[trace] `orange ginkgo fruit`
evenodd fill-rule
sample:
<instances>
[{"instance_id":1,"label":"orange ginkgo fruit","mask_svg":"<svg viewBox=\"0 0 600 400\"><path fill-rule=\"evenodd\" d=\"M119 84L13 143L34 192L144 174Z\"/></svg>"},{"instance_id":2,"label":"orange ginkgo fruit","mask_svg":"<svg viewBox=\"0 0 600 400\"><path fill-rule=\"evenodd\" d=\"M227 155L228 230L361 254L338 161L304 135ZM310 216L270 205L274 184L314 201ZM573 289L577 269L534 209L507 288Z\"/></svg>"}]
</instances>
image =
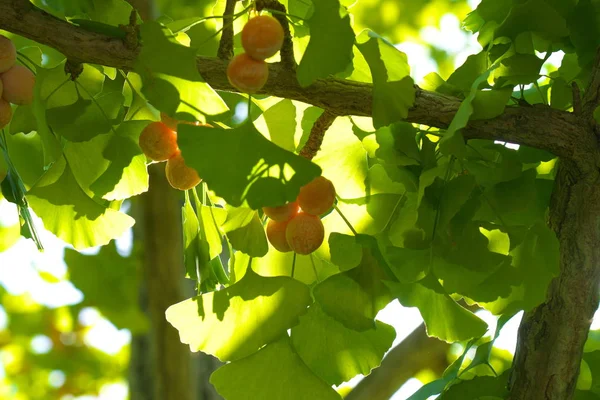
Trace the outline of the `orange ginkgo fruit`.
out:
<instances>
[{"instance_id":1,"label":"orange ginkgo fruit","mask_svg":"<svg viewBox=\"0 0 600 400\"><path fill-rule=\"evenodd\" d=\"M323 176L319 176L312 181L301 188L297 200L300 207L304 212L314 215L321 215L330 209L334 205L336 193L333 183Z\"/></svg>"},{"instance_id":2,"label":"orange ginkgo fruit","mask_svg":"<svg viewBox=\"0 0 600 400\"><path fill-rule=\"evenodd\" d=\"M185 161L178 149L177 151L167 162L165 171L167 179L173 188L181 190L187 190L191 189L199 184L201 180L196 170L186 165Z\"/></svg>"},{"instance_id":3,"label":"orange ginkgo fruit","mask_svg":"<svg viewBox=\"0 0 600 400\"><path fill-rule=\"evenodd\" d=\"M176 153L178 149L177 142L177 134L165 124L162 122L152 122L144 128L139 138L139 145L145 155L153 161L166 161Z\"/></svg>"},{"instance_id":4,"label":"orange ginkgo fruit","mask_svg":"<svg viewBox=\"0 0 600 400\"><path fill-rule=\"evenodd\" d=\"M230 61L227 70L227 76L230 84L239 90L246 93L254 93L260 90L267 82L269 73L268 64L263 61L259 61L252 58L248 55L244 53L236 56Z\"/></svg>"},{"instance_id":5,"label":"orange ginkgo fruit","mask_svg":"<svg viewBox=\"0 0 600 400\"><path fill-rule=\"evenodd\" d=\"M284 30L278 20L271 16L267 15L261 15L250 19L243 28L241 35L242 46L247 54L254 59L259 60L264 60L275 55L281 49L284 38Z\"/></svg>"},{"instance_id":6,"label":"orange ginkgo fruit","mask_svg":"<svg viewBox=\"0 0 600 400\"><path fill-rule=\"evenodd\" d=\"M11 103L19 105L28 105L33 103L34 96L35 76L29 69L21 65L16 64L8 70L1 74L0 75L3 85L2 98Z\"/></svg>"},{"instance_id":7,"label":"orange ginkgo fruit","mask_svg":"<svg viewBox=\"0 0 600 400\"><path fill-rule=\"evenodd\" d=\"M308 214L304 212L300 212L287 223L286 232L286 238L288 243L292 250L298 254L305 255L312 253L320 247L324 240L324 227L319 217L314 215Z\"/></svg>"},{"instance_id":8,"label":"orange ginkgo fruit","mask_svg":"<svg viewBox=\"0 0 600 400\"><path fill-rule=\"evenodd\" d=\"M287 240L286 235L286 230L288 221L281 221L269 220L266 229L266 233L268 240L275 249L281 252L288 252L292 250Z\"/></svg>"},{"instance_id":9,"label":"orange ginkgo fruit","mask_svg":"<svg viewBox=\"0 0 600 400\"><path fill-rule=\"evenodd\" d=\"M298 211L299 207L297 202L292 202L282 206L274 207L263 207L262 209L265 215L271 219L275 221L287 221L293 217Z\"/></svg>"},{"instance_id":10,"label":"orange ginkgo fruit","mask_svg":"<svg viewBox=\"0 0 600 400\"><path fill-rule=\"evenodd\" d=\"M8 38L0 34L0 73L6 72L15 65L16 61L16 48L13 42Z\"/></svg>"},{"instance_id":11,"label":"orange ginkgo fruit","mask_svg":"<svg viewBox=\"0 0 600 400\"><path fill-rule=\"evenodd\" d=\"M12 118L12 109L10 104L5 100L1 98L0 99L0 130L8 125Z\"/></svg>"}]
</instances>

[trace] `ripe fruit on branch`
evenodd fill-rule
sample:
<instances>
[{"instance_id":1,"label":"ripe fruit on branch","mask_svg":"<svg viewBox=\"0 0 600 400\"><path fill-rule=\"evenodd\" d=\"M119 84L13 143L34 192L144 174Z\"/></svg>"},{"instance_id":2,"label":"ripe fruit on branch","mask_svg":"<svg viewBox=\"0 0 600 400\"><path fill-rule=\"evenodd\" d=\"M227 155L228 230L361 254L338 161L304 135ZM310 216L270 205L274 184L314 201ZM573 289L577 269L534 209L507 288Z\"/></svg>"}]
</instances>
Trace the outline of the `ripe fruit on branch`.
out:
<instances>
[{"instance_id":1,"label":"ripe fruit on branch","mask_svg":"<svg viewBox=\"0 0 600 400\"><path fill-rule=\"evenodd\" d=\"M145 155L154 161L166 161L176 153L178 149L177 142L177 135L175 131L171 130L168 126L161 122L152 122L144 128L139 138L139 145Z\"/></svg>"},{"instance_id":2,"label":"ripe fruit on branch","mask_svg":"<svg viewBox=\"0 0 600 400\"><path fill-rule=\"evenodd\" d=\"M244 53L236 56L230 61L227 70L228 79L231 85L243 92L251 94L260 90L267 83L269 71L267 63L263 61L258 61L253 59L248 55Z\"/></svg>"},{"instance_id":3,"label":"ripe fruit on branch","mask_svg":"<svg viewBox=\"0 0 600 400\"><path fill-rule=\"evenodd\" d=\"M16 61L16 49L13 42L8 38L4 36L0 35L0 73L7 71L15 65Z\"/></svg>"},{"instance_id":4,"label":"ripe fruit on branch","mask_svg":"<svg viewBox=\"0 0 600 400\"><path fill-rule=\"evenodd\" d=\"M167 179L173 188L181 190L188 190L198 185L201 181L196 170L187 166L181 154L180 150L178 150L172 157L168 159L165 170Z\"/></svg>"},{"instance_id":5,"label":"ripe fruit on branch","mask_svg":"<svg viewBox=\"0 0 600 400\"><path fill-rule=\"evenodd\" d=\"M8 102L19 105L27 105L32 103L34 97L35 75L28 69L20 65L14 65L13 67L0 75L3 85L3 90L2 97Z\"/></svg>"},{"instance_id":6,"label":"ripe fruit on branch","mask_svg":"<svg viewBox=\"0 0 600 400\"><path fill-rule=\"evenodd\" d=\"M246 53L251 57L257 60L264 60L276 54L282 47L284 36L284 32L282 27L278 20L271 16L267 15L260 15L249 20L244 27L241 34L242 45Z\"/></svg>"},{"instance_id":7,"label":"ripe fruit on branch","mask_svg":"<svg viewBox=\"0 0 600 400\"><path fill-rule=\"evenodd\" d=\"M297 214L299 207L297 202L293 202L282 206L276 207L263 207L262 209L265 215L272 220L277 221L287 221Z\"/></svg>"},{"instance_id":8,"label":"ripe fruit on branch","mask_svg":"<svg viewBox=\"0 0 600 400\"><path fill-rule=\"evenodd\" d=\"M277 250L281 252L288 252L292 250L292 249L288 243L286 236L286 229L289 221L281 221L269 220L267 224L266 230L266 234L269 241L273 247Z\"/></svg>"},{"instance_id":9,"label":"ripe fruit on branch","mask_svg":"<svg viewBox=\"0 0 600 400\"><path fill-rule=\"evenodd\" d=\"M0 129L6 127L9 123L12 117L12 109L10 104L6 101L1 98L0 99Z\"/></svg>"},{"instance_id":10,"label":"ripe fruit on branch","mask_svg":"<svg viewBox=\"0 0 600 400\"><path fill-rule=\"evenodd\" d=\"M300 207L306 213L314 215L321 215L330 209L334 205L336 193L333 183L323 176L319 176L309 183L301 188L297 200Z\"/></svg>"},{"instance_id":11,"label":"ripe fruit on branch","mask_svg":"<svg viewBox=\"0 0 600 400\"><path fill-rule=\"evenodd\" d=\"M163 112L160 112L160 118L162 123L163 123L169 128L174 131L176 131L177 130L178 120L174 118Z\"/></svg>"},{"instance_id":12,"label":"ripe fruit on branch","mask_svg":"<svg viewBox=\"0 0 600 400\"><path fill-rule=\"evenodd\" d=\"M304 212L300 212L287 223L286 234L286 238L289 245L293 251L299 254L304 255L310 254L319 248L323 242L324 238L324 227L319 217L314 215L308 214Z\"/></svg>"}]
</instances>

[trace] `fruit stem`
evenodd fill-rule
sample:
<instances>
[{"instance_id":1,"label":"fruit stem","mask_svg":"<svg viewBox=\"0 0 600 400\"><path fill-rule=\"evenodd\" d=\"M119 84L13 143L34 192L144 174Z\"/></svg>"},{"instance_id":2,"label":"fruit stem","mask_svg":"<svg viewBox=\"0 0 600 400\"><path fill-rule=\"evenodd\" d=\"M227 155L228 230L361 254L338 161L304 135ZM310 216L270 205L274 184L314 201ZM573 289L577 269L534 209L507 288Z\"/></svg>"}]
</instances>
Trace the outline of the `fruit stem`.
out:
<instances>
[{"instance_id":1,"label":"fruit stem","mask_svg":"<svg viewBox=\"0 0 600 400\"><path fill-rule=\"evenodd\" d=\"M291 277L294 278L297 254L294 251L293 257L291 273Z\"/></svg>"},{"instance_id":2,"label":"fruit stem","mask_svg":"<svg viewBox=\"0 0 600 400\"><path fill-rule=\"evenodd\" d=\"M338 207L337 204L334 208L336 211L340 216L355 236L359 235L358 234L349 221L341 211Z\"/></svg>"}]
</instances>

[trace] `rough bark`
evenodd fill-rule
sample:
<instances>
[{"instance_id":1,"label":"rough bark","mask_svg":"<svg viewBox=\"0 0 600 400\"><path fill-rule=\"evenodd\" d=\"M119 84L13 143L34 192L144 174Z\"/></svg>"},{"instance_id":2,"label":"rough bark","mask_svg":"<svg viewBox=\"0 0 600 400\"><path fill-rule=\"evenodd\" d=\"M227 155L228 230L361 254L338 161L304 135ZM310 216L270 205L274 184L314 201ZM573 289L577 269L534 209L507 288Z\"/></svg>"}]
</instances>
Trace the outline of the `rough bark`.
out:
<instances>
[{"instance_id":1,"label":"rough bark","mask_svg":"<svg viewBox=\"0 0 600 400\"><path fill-rule=\"evenodd\" d=\"M154 164L149 167L150 177L150 188L148 192L140 196L140 205L142 218L138 219L142 236L144 255L143 264L147 311L151 326L147 339L146 350L149 350L152 379L153 395L152 400L194 400L195 396L189 348L180 342L178 332L165 320L165 312L167 308L185 298L183 280L184 273L182 254L182 238L180 196L169 185L164 174L164 164Z\"/></svg>"},{"instance_id":2,"label":"rough bark","mask_svg":"<svg viewBox=\"0 0 600 400\"><path fill-rule=\"evenodd\" d=\"M550 210L550 225L556 233L560 243L560 275L551 282L545 302L524 316L519 329L519 339L513 364L514 368L510 380L511 400L558 400L571 399L574 393L583 349L594 313L598 306L598 295L600 278L600 175L596 172L582 175L572 163L563 161L559 166Z\"/></svg>"},{"instance_id":3,"label":"rough bark","mask_svg":"<svg viewBox=\"0 0 600 400\"><path fill-rule=\"evenodd\" d=\"M28 0L2 0L0 4L0 27L56 49L73 62L98 64L129 70L133 69L139 49L129 49L121 40L85 30L50 15L33 6ZM503 115L484 121L472 121L463 132L466 138L499 140L531 146L549 151L558 156L576 160L596 144L580 136L581 120L571 113L555 110L545 106L528 107L509 107ZM269 64L269 80L260 93L301 101L328 110L332 113L341 116L347 115L370 116L372 111L372 85L358 82L334 78L322 79L307 87L301 87L297 81L295 71L280 63ZM460 104L460 99L455 98L417 88L415 103L409 112L406 121L442 128L448 127ZM226 74L227 61L209 57L198 57L197 67L204 79L216 90L236 91L228 82Z\"/></svg>"},{"instance_id":4,"label":"rough bark","mask_svg":"<svg viewBox=\"0 0 600 400\"><path fill-rule=\"evenodd\" d=\"M357 385L344 399L349 400L389 400L397 390L409 379L413 377L419 372L426 369L432 370L436 375L440 376L448 365L447 353L451 344L427 336L424 324L422 324L386 355L379 368L374 370L362 380Z\"/></svg>"}]
</instances>

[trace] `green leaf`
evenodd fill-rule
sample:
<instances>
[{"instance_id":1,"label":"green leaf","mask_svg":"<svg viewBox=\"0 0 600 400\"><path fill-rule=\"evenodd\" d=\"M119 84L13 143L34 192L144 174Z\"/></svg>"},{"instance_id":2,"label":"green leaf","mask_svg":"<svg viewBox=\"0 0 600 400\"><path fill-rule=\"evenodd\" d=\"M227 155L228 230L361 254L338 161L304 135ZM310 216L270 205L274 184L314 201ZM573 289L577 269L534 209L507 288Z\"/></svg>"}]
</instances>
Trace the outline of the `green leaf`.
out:
<instances>
[{"instance_id":1,"label":"green leaf","mask_svg":"<svg viewBox=\"0 0 600 400\"><path fill-rule=\"evenodd\" d=\"M232 206L241 206L245 200L252 209L268 206L276 206L295 200L301 187L320 175L320 168L304 158L287 151L272 143L259 133L251 123L248 122L234 129L225 129L179 125L178 144L188 165L197 170L200 176L217 195L223 198Z\"/></svg>"},{"instance_id":2,"label":"green leaf","mask_svg":"<svg viewBox=\"0 0 600 400\"><path fill-rule=\"evenodd\" d=\"M313 162L322 168L322 175L329 179L334 183L337 195L343 199L363 198L366 194L365 180L367 176L368 164L366 153L361 141L352 133L351 122L346 118L337 118L333 125L328 130L322 145Z\"/></svg>"},{"instance_id":3,"label":"green leaf","mask_svg":"<svg viewBox=\"0 0 600 400\"><path fill-rule=\"evenodd\" d=\"M418 281L424 278L429 272L430 266L432 259L432 254L431 249L412 249L389 246L385 250L384 255L394 274L401 282L409 283Z\"/></svg>"},{"instance_id":4,"label":"green leaf","mask_svg":"<svg viewBox=\"0 0 600 400\"><path fill-rule=\"evenodd\" d=\"M106 244L112 239L119 237L134 224L134 220L125 214L103 206L97 203L88 196L79 185L65 159L61 158L50 168L27 194L27 198L31 207L39 217L43 220L45 228L77 249L87 248Z\"/></svg>"},{"instance_id":5,"label":"green leaf","mask_svg":"<svg viewBox=\"0 0 600 400\"><path fill-rule=\"evenodd\" d=\"M448 155L454 155L460 157L464 155L465 151L465 143L460 130L466 127L474 111L473 102L478 92L479 86L484 82L486 82L489 76L496 67L492 67L486 71L473 81L469 95L462 102L449 127L439 143L439 147L442 153Z\"/></svg>"},{"instance_id":6,"label":"green leaf","mask_svg":"<svg viewBox=\"0 0 600 400\"><path fill-rule=\"evenodd\" d=\"M376 129L401 120L407 117L409 108L413 106L415 99L415 92L414 83L411 77L406 55L387 42L370 31L364 31L357 39L359 49L367 61L373 78L373 124Z\"/></svg>"},{"instance_id":7,"label":"green leaf","mask_svg":"<svg viewBox=\"0 0 600 400\"><path fill-rule=\"evenodd\" d=\"M136 257L123 257L118 254L114 240L107 245L102 247L97 255L85 255L71 249L65 249L65 261L69 270L69 278L76 287L83 292L84 296L83 306L95 307L119 329L130 329L133 333L144 332L148 327L148 322L146 316L140 309L138 305L139 264Z\"/></svg>"},{"instance_id":8,"label":"green leaf","mask_svg":"<svg viewBox=\"0 0 600 400\"><path fill-rule=\"evenodd\" d=\"M522 84L528 84L537 81L544 61L533 54L515 54L503 59L494 73L494 79L497 85L502 86L512 86Z\"/></svg>"},{"instance_id":9,"label":"green leaf","mask_svg":"<svg viewBox=\"0 0 600 400\"><path fill-rule=\"evenodd\" d=\"M254 353L263 345L273 342L298 322L298 317L306 312L306 308L311 302L309 290L307 286L289 277L276 277L270 278L259 276L249 268L244 277L238 282L222 290L201 295L173 305L166 310L166 318L179 332L182 343L189 344L191 351L201 351L213 355L223 361L240 359Z\"/></svg>"},{"instance_id":10,"label":"green leaf","mask_svg":"<svg viewBox=\"0 0 600 400\"><path fill-rule=\"evenodd\" d=\"M428 335L450 343L474 338L483 335L487 329L487 324L470 312L459 305L447 294L439 283L431 274L419 282L409 284L392 282L385 282L404 307L418 307L426 326Z\"/></svg>"},{"instance_id":11,"label":"green leaf","mask_svg":"<svg viewBox=\"0 0 600 400\"><path fill-rule=\"evenodd\" d=\"M19 133L27 134L33 131L37 131L37 122L34 113L32 105L23 105L17 106L14 111L13 116L10 123L9 129L9 133L12 135Z\"/></svg>"},{"instance_id":12,"label":"green leaf","mask_svg":"<svg viewBox=\"0 0 600 400\"><path fill-rule=\"evenodd\" d=\"M528 0L528 1L513 5L507 17L496 30L496 37L507 37L514 39L519 33L528 31L533 32L548 40L557 40L570 34L564 17L559 14L553 7L548 5L547 1L541 0Z\"/></svg>"},{"instance_id":13,"label":"green leaf","mask_svg":"<svg viewBox=\"0 0 600 400\"><path fill-rule=\"evenodd\" d=\"M551 90L551 106L556 109L563 110L567 110L572 105L573 101L573 90L571 86L562 78L557 78L553 80Z\"/></svg>"},{"instance_id":14,"label":"green leaf","mask_svg":"<svg viewBox=\"0 0 600 400\"><path fill-rule=\"evenodd\" d=\"M329 237L329 243L331 258L331 262L338 266L343 270L348 270L357 267L361 261L362 257L362 248L356 241L356 237L342 234L336 232L332 232Z\"/></svg>"},{"instance_id":15,"label":"green leaf","mask_svg":"<svg viewBox=\"0 0 600 400\"><path fill-rule=\"evenodd\" d=\"M391 346L396 335L394 328L376 320L376 328L361 332L349 329L329 316L315 303L309 309L308 313L300 318L300 323L292 329L291 336L293 346L297 353L307 366L318 376L330 385L338 385L353 378L358 374L367 375L375 368L379 366L384 355ZM316 338L326 338L326 340L316 340Z\"/></svg>"},{"instance_id":16,"label":"green leaf","mask_svg":"<svg viewBox=\"0 0 600 400\"><path fill-rule=\"evenodd\" d=\"M194 279L205 285L210 286L210 283L216 284L216 277L212 275L208 265L211 259L209 252L209 246L207 241L202 237L200 229L200 223L196 214L191 204L189 197L186 192L185 202L182 208L183 237L184 255L184 261L187 277Z\"/></svg>"},{"instance_id":17,"label":"green leaf","mask_svg":"<svg viewBox=\"0 0 600 400\"><path fill-rule=\"evenodd\" d=\"M483 74L484 74L489 67L489 63L488 56L486 51L483 51L475 55L470 55L463 64L453 72L446 82L446 83L455 87L466 93L470 92L472 86L476 79Z\"/></svg>"},{"instance_id":18,"label":"green leaf","mask_svg":"<svg viewBox=\"0 0 600 400\"><path fill-rule=\"evenodd\" d=\"M392 300L388 288L383 284L382 279L386 278L386 273L382 268L380 261L374 255L374 249L369 247L363 247L362 254L362 259L359 266L340 274L334 275L317 285L313 292L315 298L327 314L344 324L347 328L363 331L374 328L375 324L374 319L378 312L382 309Z\"/></svg>"},{"instance_id":19,"label":"green leaf","mask_svg":"<svg viewBox=\"0 0 600 400\"><path fill-rule=\"evenodd\" d=\"M469 380L461 380L453 385L438 397L439 400L453 400L476 399L498 398L503 399L510 394L506 387L510 371L508 370L498 377L486 376L479 376Z\"/></svg>"},{"instance_id":20,"label":"green leaf","mask_svg":"<svg viewBox=\"0 0 600 400\"><path fill-rule=\"evenodd\" d=\"M210 115L217 115L228 111L229 109L225 102L215 91L211 86L202 81L192 81L176 77L163 74L156 74L152 76L143 76L144 84L142 91L150 103L158 109L170 115L177 113L187 113L193 116L197 120L204 120L204 114Z\"/></svg>"},{"instance_id":21,"label":"green leaf","mask_svg":"<svg viewBox=\"0 0 600 400\"><path fill-rule=\"evenodd\" d=\"M233 248L251 256L252 257L262 257L267 254L269 248L264 228L256 211L252 211L251 222L239 228L227 232L227 236Z\"/></svg>"},{"instance_id":22,"label":"green leaf","mask_svg":"<svg viewBox=\"0 0 600 400\"><path fill-rule=\"evenodd\" d=\"M284 99L269 108L262 114L268 128L269 137L272 142L282 148L293 152L295 149L295 145L294 138L296 130L296 108L293 102L288 99Z\"/></svg>"},{"instance_id":23,"label":"green leaf","mask_svg":"<svg viewBox=\"0 0 600 400\"><path fill-rule=\"evenodd\" d=\"M339 0L320 0L313 2L314 12L307 22L310 27L310 40L297 70L298 83L304 87L309 85L318 79L328 77L344 70L352 61L352 53L355 37L350 22L350 14L340 5Z\"/></svg>"},{"instance_id":24,"label":"green leaf","mask_svg":"<svg viewBox=\"0 0 600 400\"><path fill-rule=\"evenodd\" d=\"M478 91L475 96L472 102L473 109L473 113L471 116L471 120L478 120L491 119L503 114L506 106L513 92L511 88L506 88L502 89L495 89L487 91Z\"/></svg>"},{"instance_id":25,"label":"green leaf","mask_svg":"<svg viewBox=\"0 0 600 400\"><path fill-rule=\"evenodd\" d=\"M317 399L322 400L341 400L340 396L326 383L314 375L292 348L288 336L266 346L258 352L246 358L233 362L221 367L211 375L210 381L221 395L228 400L245 400L249 399L276 400L284 399L291 400Z\"/></svg>"},{"instance_id":26,"label":"green leaf","mask_svg":"<svg viewBox=\"0 0 600 400\"><path fill-rule=\"evenodd\" d=\"M386 162L401 166L416 165L420 165L420 154L416 139L417 130L412 124L402 122L378 129L375 134L379 147L374 154Z\"/></svg>"},{"instance_id":27,"label":"green leaf","mask_svg":"<svg viewBox=\"0 0 600 400\"><path fill-rule=\"evenodd\" d=\"M76 142L89 140L98 135L108 133L111 129L113 124L118 123L117 118L123 103L123 95L119 92L112 92L98 97L93 101L88 99L80 98L74 103L70 105L48 109L46 113L46 119L48 124L54 131L67 139L67 140Z\"/></svg>"},{"instance_id":28,"label":"green leaf","mask_svg":"<svg viewBox=\"0 0 600 400\"><path fill-rule=\"evenodd\" d=\"M143 45L136 61L135 69L144 77L148 72L155 73L161 73L194 82L203 81L197 69L196 58L196 50L182 45L175 39L175 35L167 28L159 23L154 21L148 21L140 26L140 32Z\"/></svg>"},{"instance_id":29,"label":"green leaf","mask_svg":"<svg viewBox=\"0 0 600 400\"><path fill-rule=\"evenodd\" d=\"M147 191L149 186L149 177L146 165L146 159L138 144L138 137L148 121L128 121L121 124L115 132L99 135L88 141L82 142L69 142L65 145L64 152L74 175L82 189L106 200L123 200Z\"/></svg>"},{"instance_id":30,"label":"green leaf","mask_svg":"<svg viewBox=\"0 0 600 400\"><path fill-rule=\"evenodd\" d=\"M594 0L580 0L575 7L568 20L568 27L571 33L570 38L576 50L580 67L586 69L590 68L594 61L597 47L600 45L600 21L597 19L600 14L600 4Z\"/></svg>"}]
</instances>

